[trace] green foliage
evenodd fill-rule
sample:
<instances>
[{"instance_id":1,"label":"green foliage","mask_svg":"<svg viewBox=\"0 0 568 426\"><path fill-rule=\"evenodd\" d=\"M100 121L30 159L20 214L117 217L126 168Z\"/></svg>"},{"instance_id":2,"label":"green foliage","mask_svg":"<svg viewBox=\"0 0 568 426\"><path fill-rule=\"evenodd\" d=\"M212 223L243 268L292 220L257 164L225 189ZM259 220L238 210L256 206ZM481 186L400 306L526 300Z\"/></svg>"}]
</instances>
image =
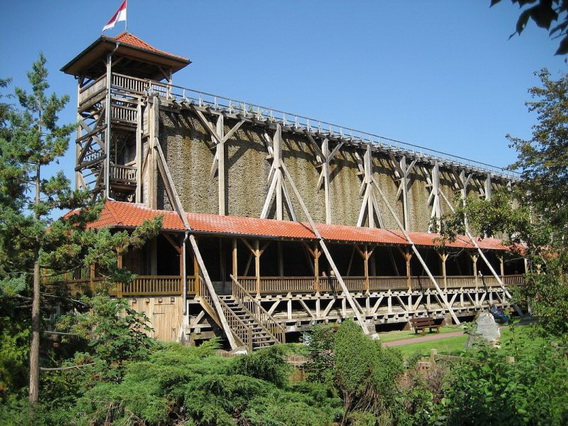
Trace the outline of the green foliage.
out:
<instances>
[{"instance_id":1,"label":"green foliage","mask_svg":"<svg viewBox=\"0 0 568 426\"><path fill-rule=\"evenodd\" d=\"M286 352L282 346L276 345L260 351L253 352L252 354L242 356L235 359L234 369L234 373L253 377L270 382L281 388L286 387L289 383L289 377L291 373L291 368L285 359Z\"/></svg>"},{"instance_id":2,"label":"green foliage","mask_svg":"<svg viewBox=\"0 0 568 426\"><path fill-rule=\"evenodd\" d=\"M131 362L126 366L122 382L99 383L85 392L77 401L74 411L79 424L101 424L108 421L114 424L197 424L226 425L243 424L274 425L295 424L299 425L330 424L341 415L340 400L329 395L317 384L303 384L282 389L270 381L248 375L240 374L237 370L249 369L252 374L259 374L258 368L275 362L274 357L279 354L279 350L262 350L246 361L223 358L213 355L213 347L185 347L175 344L157 347L146 360ZM273 374L268 374L267 378L274 380ZM279 378L277 384L284 385Z\"/></svg>"},{"instance_id":3,"label":"green foliage","mask_svg":"<svg viewBox=\"0 0 568 426\"><path fill-rule=\"evenodd\" d=\"M56 305L64 308L70 304L63 287L56 284L65 273L74 273L93 265L112 282L128 282L133 275L116 266L116 255L132 247L137 247L147 238L157 234L162 222L158 219L148 223L133 232L112 233L108 230L87 229L87 224L96 219L103 205L91 205L88 192L72 191L69 180L60 172L48 177L46 170L57 163L68 147L70 135L76 124L58 125L58 114L69 100L67 96L60 97L47 93L49 88L45 57L41 54L28 74L30 92L16 87L14 97L18 104L0 103L0 301L3 307L0 317L0 389L0 398L19 395L24 389L22 375L29 374L34 394L30 394L30 401L37 404L38 359L44 364L67 363L62 353L54 353L45 339L40 345L40 331L54 315ZM105 340L114 338L115 352L134 345L112 335L110 329L101 334ZM109 347L93 341L101 357L120 363L120 355L102 352ZM132 331L134 322L133 313L127 309L123 319L131 324L121 324ZM55 221L54 216L61 209L74 211ZM29 356L33 360L28 371L25 365ZM28 335L31 339L30 351L25 347ZM0 89L7 86L7 80L0 80ZM49 288L42 288L41 283L50 281ZM105 322L98 321L102 328Z\"/></svg>"},{"instance_id":4,"label":"green foliage","mask_svg":"<svg viewBox=\"0 0 568 426\"><path fill-rule=\"evenodd\" d=\"M485 345L479 346L472 359L458 364L451 371L452 378L446 393L449 424L488 424L521 425L531 424L562 425L568 421L568 366L565 350L543 339L517 337L511 340L503 352ZM506 355L513 355L516 360L512 363L507 361Z\"/></svg>"},{"instance_id":5,"label":"green foliage","mask_svg":"<svg viewBox=\"0 0 568 426\"><path fill-rule=\"evenodd\" d=\"M526 7L521 13L517 21L515 31L511 36L516 34L520 35L524 30L530 18L538 27L549 30L550 37L557 38L561 38L556 54L559 55L568 53L568 1L564 0L511 0L512 3L516 3L522 8L528 5L531 7ZM491 0L491 6L501 2L501 0ZM553 26L553 22L559 22Z\"/></svg>"},{"instance_id":6,"label":"green foliage","mask_svg":"<svg viewBox=\"0 0 568 426\"><path fill-rule=\"evenodd\" d=\"M363 335L359 326L352 321L345 321L341 325L336 335L334 348L335 358L336 383L343 396L344 414L346 419L352 412L361 411L368 412L378 417L386 414L395 398L397 393L396 379L403 371L402 358L398 351L389 349L383 349L378 341L374 341Z\"/></svg>"},{"instance_id":7,"label":"green foliage","mask_svg":"<svg viewBox=\"0 0 568 426\"><path fill-rule=\"evenodd\" d=\"M528 302L534 314L539 317L544 330L557 336L568 335L568 311L566 303L568 292L568 251L566 243L568 239L568 144L568 75L564 74L557 80L553 80L547 70L542 70L538 73L543 87L534 87L529 90L534 100L527 103L529 110L538 114L538 122L533 128L533 134L530 140L508 137L516 151L519 159L510 168L520 170L522 179L509 191L494 194L491 200L478 200L468 199L466 205L457 209L456 213L445 217L442 222L442 233L451 239L466 230L466 216L470 231L480 237L488 236L503 237L512 244L511 249L527 258L531 272L525 277L525 284L517 289L515 295L518 302L523 303Z\"/></svg>"},{"instance_id":8,"label":"green foliage","mask_svg":"<svg viewBox=\"0 0 568 426\"><path fill-rule=\"evenodd\" d=\"M306 340L308 351L308 356L309 360L305 366L306 378L310 381L322 383L333 386L335 375L334 369L335 365L334 358L334 352L335 330L333 326L327 324L315 325Z\"/></svg>"},{"instance_id":9,"label":"green foliage","mask_svg":"<svg viewBox=\"0 0 568 426\"><path fill-rule=\"evenodd\" d=\"M89 356L81 362L94 362L98 365L95 370L98 377L102 380L118 381L122 378L124 363L144 359L148 357L155 341L147 336L151 329L147 324L148 320L144 315L129 307L128 302L124 299L112 298L102 294L89 298L84 298L84 312L68 314L60 319L59 326L67 330L73 335L83 339L89 351Z\"/></svg>"},{"instance_id":10,"label":"green foliage","mask_svg":"<svg viewBox=\"0 0 568 426\"><path fill-rule=\"evenodd\" d=\"M10 396L16 396L19 392L26 384L28 368L28 348L29 330L27 321L17 322L12 318L2 316L0 319L0 403L5 400Z\"/></svg>"}]
</instances>

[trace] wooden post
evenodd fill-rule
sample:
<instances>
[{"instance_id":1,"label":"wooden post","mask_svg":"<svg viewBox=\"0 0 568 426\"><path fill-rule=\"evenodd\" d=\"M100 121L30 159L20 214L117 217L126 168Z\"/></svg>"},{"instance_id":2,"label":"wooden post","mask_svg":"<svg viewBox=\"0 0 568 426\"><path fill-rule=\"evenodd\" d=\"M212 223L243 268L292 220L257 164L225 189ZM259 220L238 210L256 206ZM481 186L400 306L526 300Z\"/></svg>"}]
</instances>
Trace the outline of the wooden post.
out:
<instances>
[{"instance_id":1,"label":"wooden post","mask_svg":"<svg viewBox=\"0 0 568 426\"><path fill-rule=\"evenodd\" d=\"M313 249L309 249L309 251L314 261L314 265L315 289L314 289L316 293L320 291L320 272L319 259L322 253L316 245Z\"/></svg>"},{"instance_id":2,"label":"wooden post","mask_svg":"<svg viewBox=\"0 0 568 426\"><path fill-rule=\"evenodd\" d=\"M444 251L443 251L439 253L439 255L441 262L442 275L444 284L444 290L447 290L447 277L446 262L448 258L448 254Z\"/></svg>"},{"instance_id":3,"label":"wooden post","mask_svg":"<svg viewBox=\"0 0 568 426\"><path fill-rule=\"evenodd\" d=\"M479 256L475 254L471 255L470 253L470 257L472 261L473 265L473 274L475 281L476 289L478 285L477 260L478 261Z\"/></svg>"},{"instance_id":4,"label":"wooden post","mask_svg":"<svg viewBox=\"0 0 568 426\"><path fill-rule=\"evenodd\" d=\"M224 117L222 113L218 117L216 125L216 130L217 134L221 140L216 147L216 152L218 164L218 211L219 215L223 216L227 213L225 201L225 194L226 190L225 185L226 176L225 163L225 150L224 129ZM215 140L212 136L212 141L215 142Z\"/></svg>"},{"instance_id":5,"label":"wooden post","mask_svg":"<svg viewBox=\"0 0 568 426\"><path fill-rule=\"evenodd\" d=\"M261 285L260 264L260 255L259 240L255 240L254 248L255 262L255 268L256 286L256 290L257 296L260 296Z\"/></svg>"},{"instance_id":6,"label":"wooden post","mask_svg":"<svg viewBox=\"0 0 568 426\"><path fill-rule=\"evenodd\" d=\"M238 260L237 239L233 237L232 244L232 273L233 277L237 278L238 276Z\"/></svg>"},{"instance_id":7,"label":"wooden post","mask_svg":"<svg viewBox=\"0 0 568 426\"><path fill-rule=\"evenodd\" d=\"M142 114L142 106L139 100L137 104L137 110L136 141L135 155L136 169L136 179L135 202L138 203L142 203L142 181L143 183L142 174L143 163L142 158L143 154L142 145L142 125L143 121Z\"/></svg>"},{"instance_id":8,"label":"wooden post","mask_svg":"<svg viewBox=\"0 0 568 426\"><path fill-rule=\"evenodd\" d=\"M405 260L406 266L407 287L410 292L412 290L411 275L411 260L413 256L413 255L407 247L405 250L400 250Z\"/></svg>"},{"instance_id":9,"label":"wooden post","mask_svg":"<svg viewBox=\"0 0 568 426\"><path fill-rule=\"evenodd\" d=\"M197 257L196 258L195 254L193 255L194 267L195 287L196 295L199 296L201 295L200 274L200 269Z\"/></svg>"},{"instance_id":10,"label":"wooden post","mask_svg":"<svg viewBox=\"0 0 568 426\"><path fill-rule=\"evenodd\" d=\"M322 143L323 162L322 164L323 168L322 172L324 181L324 193L326 216L326 224L332 224L332 214L330 192L329 183L330 185L330 166L329 162L330 160L329 141L326 137Z\"/></svg>"},{"instance_id":11,"label":"wooden post","mask_svg":"<svg viewBox=\"0 0 568 426\"><path fill-rule=\"evenodd\" d=\"M356 249L362 258L363 259L364 269L364 282L365 292L369 292L370 287L369 278L369 258L371 257L373 250L369 251L368 247L366 244L364 247L364 251L362 250L357 246L355 246Z\"/></svg>"},{"instance_id":12,"label":"wooden post","mask_svg":"<svg viewBox=\"0 0 568 426\"><path fill-rule=\"evenodd\" d=\"M503 280L505 275L504 264L504 258L503 256L499 256L500 266L500 271L501 279Z\"/></svg>"}]
</instances>

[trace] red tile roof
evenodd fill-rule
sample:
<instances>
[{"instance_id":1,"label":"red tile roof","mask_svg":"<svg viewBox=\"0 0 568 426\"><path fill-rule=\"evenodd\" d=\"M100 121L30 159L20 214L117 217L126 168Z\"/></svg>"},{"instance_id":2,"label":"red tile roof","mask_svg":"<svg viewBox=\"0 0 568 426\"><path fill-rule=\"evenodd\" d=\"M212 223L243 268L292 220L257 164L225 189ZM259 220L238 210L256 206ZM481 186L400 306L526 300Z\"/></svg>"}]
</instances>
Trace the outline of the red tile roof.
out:
<instances>
[{"instance_id":1,"label":"red tile roof","mask_svg":"<svg viewBox=\"0 0 568 426\"><path fill-rule=\"evenodd\" d=\"M122 32L115 37L102 36L107 39L116 41L136 48L145 50L162 55L164 55L179 59L185 61L189 61L189 59L176 55L170 53L156 48L145 42L136 36L130 33L126 32Z\"/></svg>"},{"instance_id":2,"label":"red tile roof","mask_svg":"<svg viewBox=\"0 0 568 426\"><path fill-rule=\"evenodd\" d=\"M263 238L289 239L296 240L313 240L317 239L308 224L298 222L231 216L223 216L200 213L187 213L188 222L192 230L198 234L230 235ZM184 228L182 221L174 211L154 210L140 204L112 201L107 201L99 218L89 225L94 228L112 227L119 228L132 228L141 225L144 221L159 216L163 216L163 230L182 232ZM337 225L316 224L318 231L325 240L333 242L348 242L391 245L410 245L401 232L383 229ZM419 232L409 232L409 236L416 245L432 247L440 244L440 235L431 233ZM500 240L489 238L476 241L482 249L501 250L507 250ZM447 242L445 246L453 248L475 248L472 243L466 236L460 236L453 242Z\"/></svg>"}]
</instances>

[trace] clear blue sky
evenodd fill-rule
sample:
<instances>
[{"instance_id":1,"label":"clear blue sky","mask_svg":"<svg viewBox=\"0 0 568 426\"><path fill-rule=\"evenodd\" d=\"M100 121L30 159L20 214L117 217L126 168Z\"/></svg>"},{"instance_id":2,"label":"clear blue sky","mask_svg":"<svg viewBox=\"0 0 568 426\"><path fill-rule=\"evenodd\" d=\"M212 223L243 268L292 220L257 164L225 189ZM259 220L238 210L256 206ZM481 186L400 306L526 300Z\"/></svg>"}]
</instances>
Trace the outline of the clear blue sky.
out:
<instances>
[{"instance_id":1,"label":"clear blue sky","mask_svg":"<svg viewBox=\"0 0 568 426\"><path fill-rule=\"evenodd\" d=\"M159 49L190 58L194 63L174 76L174 84L290 112L423 146L499 166L509 165L517 157L505 137L507 133L528 139L536 117L528 113L524 104L529 98L527 89L539 83L533 72L547 66L555 76L566 71L565 58L553 56L558 42L549 39L546 32L530 23L523 36L510 38L519 13L509 0L489 9L490 0L379 0L375 1L303 0L278 1L262 0L129 0L128 30ZM72 77L61 73L59 69L101 35L102 27L118 8L122 0L0 0L0 13L3 17L0 29L0 77L12 77L16 86L26 87L25 73L41 51L47 56L52 91L71 95L71 102L60 118L66 122L75 121L76 83ZM71 177L74 148L62 165ZM123 22L105 35L117 35L124 27Z\"/></svg>"}]
</instances>

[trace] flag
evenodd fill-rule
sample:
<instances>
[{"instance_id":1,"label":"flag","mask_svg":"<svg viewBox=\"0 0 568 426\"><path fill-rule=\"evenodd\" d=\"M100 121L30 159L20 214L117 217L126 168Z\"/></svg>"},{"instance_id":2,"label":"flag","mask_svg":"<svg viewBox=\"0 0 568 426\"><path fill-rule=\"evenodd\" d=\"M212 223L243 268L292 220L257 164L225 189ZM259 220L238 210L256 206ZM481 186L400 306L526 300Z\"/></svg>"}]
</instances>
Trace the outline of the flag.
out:
<instances>
[{"instance_id":1,"label":"flag","mask_svg":"<svg viewBox=\"0 0 568 426\"><path fill-rule=\"evenodd\" d=\"M116 12L103 28L103 31L113 28L117 22L124 21L126 21L127 17L127 0L123 0L122 4Z\"/></svg>"}]
</instances>

